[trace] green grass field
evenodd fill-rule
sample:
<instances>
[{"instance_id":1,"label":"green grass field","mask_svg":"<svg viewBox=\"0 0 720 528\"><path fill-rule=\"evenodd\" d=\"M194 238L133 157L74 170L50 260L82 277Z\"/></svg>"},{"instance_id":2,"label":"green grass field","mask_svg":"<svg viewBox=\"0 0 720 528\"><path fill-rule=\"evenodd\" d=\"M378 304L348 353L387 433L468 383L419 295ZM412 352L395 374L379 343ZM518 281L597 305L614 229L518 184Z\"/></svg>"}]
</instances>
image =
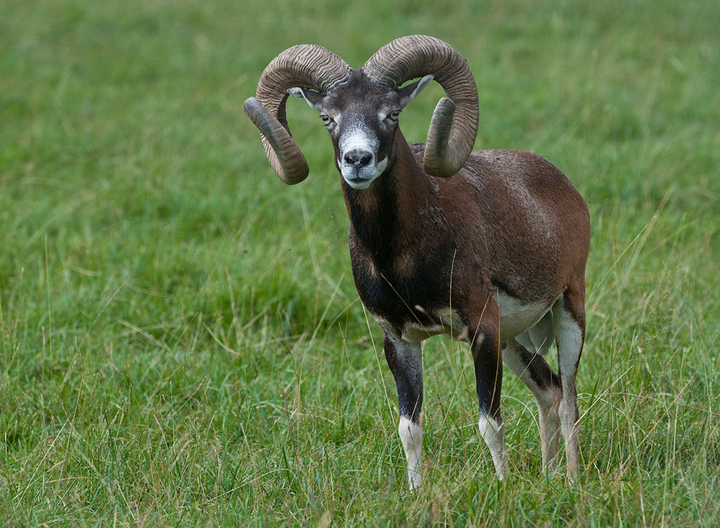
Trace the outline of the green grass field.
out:
<instances>
[{"instance_id":1,"label":"green grass field","mask_svg":"<svg viewBox=\"0 0 720 528\"><path fill-rule=\"evenodd\" d=\"M668 526L720 526L720 37L720 3L711 1L537 1L359 2L349 6L321 1L174 1L4 0L0 5L0 526L17 526ZM412 495L406 490L404 457L397 433L396 393L382 350L381 332L359 303L350 272L345 211L330 142L316 114L300 101L289 101L290 125L312 168L305 183L287 188L271 171L255 128L241 111L265 65L281 50L301 42L321 43L357 67L392 38L413 33L431 34L449 42L467 58L480 88L481 118L476 147L534 150L559 165L585 197L591 211L593 237L588 268L588 334L579 376L582 467L577 483L542 474L536 403L511 372L504 376L503 410L511 475L502 485L496 481L489 454L477 431L477 407L470 354L464 344L436 337L425 344L425 488ZM440 88L434 84L402 115L402 129L409 140L423 140Z\"/></svg>"}]
</instances>

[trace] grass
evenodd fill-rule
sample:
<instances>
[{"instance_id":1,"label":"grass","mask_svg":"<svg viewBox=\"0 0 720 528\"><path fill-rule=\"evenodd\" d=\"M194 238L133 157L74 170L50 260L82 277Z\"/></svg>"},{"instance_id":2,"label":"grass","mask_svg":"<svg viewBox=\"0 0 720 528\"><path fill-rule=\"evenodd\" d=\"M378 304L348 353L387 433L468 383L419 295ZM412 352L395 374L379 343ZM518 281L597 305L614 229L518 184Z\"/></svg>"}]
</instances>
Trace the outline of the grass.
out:
<instances>
[{"instance_id":1,"label":"grass","mask_svg":"<svg viewBox=\"0 0 720 528\"><path fill-rule=\"evenodd\" d=\"M720 482L720 283L717 268L720 245L720 73L719 4L710 1L508 2L364 2L347 6L323 1L265 2L6 0L0 8L0 517L2 526L444 525L461 526L718 526ZM283 186L269 168L256 131L240 110L265 65L281 50L303 41L323 44L357 66L391 38L412 33L434 34L460 49L475 73L482 103L477 148L514 148L539 152L559 166L583 193L590 206L594 234L588 268L588 336L579 375L582 471L577 483L542 475L535 402L511 373L505 376L503 402L511 475L503 485L495 481L488 451L479 439L469 352L460 344L437 337L426 345L425 487L417 495L406 492L394 384L382 354L379 329L361 308L351 279L346 237L347 219L327 137L314 113L300 103L289 104L290 123L311 167L311 178L294 188ZM406 137L421 141L441 89L432 86L402 116Z\"/></svg>"}]
</instances>

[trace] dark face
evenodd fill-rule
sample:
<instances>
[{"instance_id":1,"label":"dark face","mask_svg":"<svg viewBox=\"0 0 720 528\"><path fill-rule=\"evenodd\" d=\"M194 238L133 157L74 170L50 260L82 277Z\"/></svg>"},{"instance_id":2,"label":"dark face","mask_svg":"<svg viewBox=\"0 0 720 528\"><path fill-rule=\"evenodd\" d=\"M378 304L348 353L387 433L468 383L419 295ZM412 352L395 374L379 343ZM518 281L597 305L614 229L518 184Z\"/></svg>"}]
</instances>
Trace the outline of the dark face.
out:
<instances>
[{"instance_id":1,"label":"dark face","mask_svg":"<svg viewBox=\"0 0 720 528\"><path fill-rule=\"evenodd\" d=\"M293 95L305 98L309 105L320 112L320 116L331 136L335 151L336 164L344 179L353 189L365 189L390 166L395 162L395 136L398 126L398 118L401 111L434 77L427 76L414 83L396 90L378 84L371 80L360 70L354 70L347 81L333 89L326 94L322 94L302 88L292 88L289 92Z\"/></svg>"}]
</instances>

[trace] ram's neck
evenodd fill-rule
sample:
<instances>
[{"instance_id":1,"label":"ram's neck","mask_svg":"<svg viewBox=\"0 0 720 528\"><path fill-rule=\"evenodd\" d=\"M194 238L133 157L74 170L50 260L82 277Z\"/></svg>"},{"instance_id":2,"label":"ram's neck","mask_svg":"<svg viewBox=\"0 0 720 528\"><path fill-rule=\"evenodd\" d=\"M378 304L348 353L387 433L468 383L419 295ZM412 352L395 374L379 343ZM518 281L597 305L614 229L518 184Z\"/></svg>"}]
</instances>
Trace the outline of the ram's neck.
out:
<instances>
[{"instance_id":1,"label":"ram's neck","mask_svg":"<svg viewBox=\"0 0 720 528\"><path fill-rule=\"evenodd\" d=\"M366 190L355 190L343 181L343 192L350 220L350 229L351 245L356 245L379 265L386 263L410 243L414 231L413 227L418 214L427 205L425 197L433 195L424 188L433 185L416 162L408 145L399 129L396 137L397 161Z\"/></svg>"}]
</instances>

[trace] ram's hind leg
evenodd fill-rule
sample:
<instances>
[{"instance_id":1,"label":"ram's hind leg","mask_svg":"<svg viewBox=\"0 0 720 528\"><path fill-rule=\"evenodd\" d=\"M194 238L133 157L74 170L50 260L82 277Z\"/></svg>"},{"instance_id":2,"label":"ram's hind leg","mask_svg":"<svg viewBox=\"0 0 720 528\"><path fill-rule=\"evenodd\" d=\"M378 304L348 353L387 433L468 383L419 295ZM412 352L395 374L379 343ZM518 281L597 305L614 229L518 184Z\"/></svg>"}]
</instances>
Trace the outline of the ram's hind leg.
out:
<instances>
[{"instance_id":1,"label":"ram's hind leg","mask_svg":"<svg viewBox=\"0 0 720 528\"><path fill-rule=\"evenodd\" d=\"M418 488L422 482L422 434L423 372L422 351L420 343L410 343L403 340L398 336L385 331L384 348L386 359L395 379L397 388L400 414L399 427L399 433L407 460L407 473L409 484L411 490Z\"/></svg>"},{"instance_id":2,"label":"ram's hind leg","mask_svg":"<svg viewBox=\"0 0 720 528\"><path fill-rule=\"evenodd\" d=\"M583 347L585 328L584 287L575 289L569 287L553 306L554 327L558 349L558 357L559 373L562 389L562 400L560 404L559 411L567 459L567 472L570 477L577 474L579 469L578 446L578 424L579 416L577 404L576 375Z\"/></svg>"},{"instance_id":3,"label":"ram's hind leg","mask_svg":"<svg viewBox=\"0 0 720 528\"><path fill-rule=\"evenodd\" d=\"M548 364L543 357L528 350L515 339L507 341L502 353L504 362L521 380L530 390L535 397L539 408L542 459L543 469L547 471L555 469L557 462L558 447L560 432L560 422L558 411L562 395L559 376Z\"/></svg>"}]
</instances>

